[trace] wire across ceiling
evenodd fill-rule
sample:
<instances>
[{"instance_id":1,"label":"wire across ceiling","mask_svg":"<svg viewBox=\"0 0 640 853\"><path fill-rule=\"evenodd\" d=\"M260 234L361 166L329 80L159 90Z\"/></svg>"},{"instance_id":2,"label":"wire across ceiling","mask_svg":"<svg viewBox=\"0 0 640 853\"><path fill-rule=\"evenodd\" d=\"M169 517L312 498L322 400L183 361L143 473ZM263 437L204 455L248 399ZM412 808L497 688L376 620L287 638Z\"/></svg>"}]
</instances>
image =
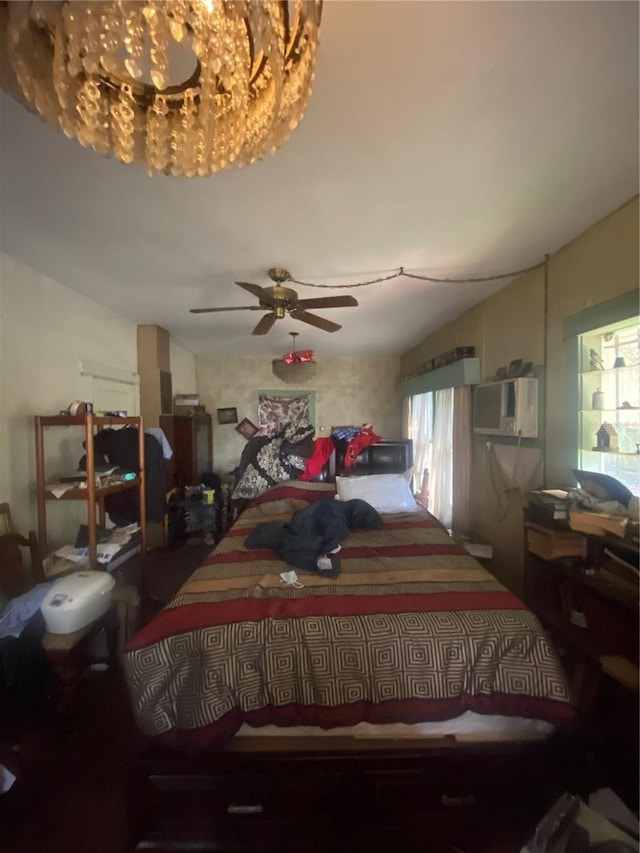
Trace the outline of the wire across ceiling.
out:
<instances>
[{"instance_id":1,"label":"wire across ceiling","mask_svg":"<svg viewBox=\"0 0 640 853\"><path fill-rule=\"evenodd\" d=\"M291 278L287 280L301 286L332 289L347 289L363 287L403 277L427 281L434 283L447 283L456 284L489 282L518 276L545 266L546 259L533 265L508 272L488 275L462 278L443 278L408 272L404 267L400 267L395 271L387 275L373 279L356 283L335 285L312 283Z\"/></svg>"}]
</instances>

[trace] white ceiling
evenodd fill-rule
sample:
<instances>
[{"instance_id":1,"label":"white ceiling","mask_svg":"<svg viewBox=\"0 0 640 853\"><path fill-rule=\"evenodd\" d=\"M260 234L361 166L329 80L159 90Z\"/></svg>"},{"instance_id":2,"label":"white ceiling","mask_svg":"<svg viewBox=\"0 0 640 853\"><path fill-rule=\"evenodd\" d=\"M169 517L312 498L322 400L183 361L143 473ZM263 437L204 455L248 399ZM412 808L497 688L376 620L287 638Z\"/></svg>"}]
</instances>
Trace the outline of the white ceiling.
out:
<instances>
[{"instance_id":1,"label":"white ceiling","mask_svg":"<svg viewBox=\"0 0 640 853\"><path fill-rule=\"evenodd\" d=\"M57 133L3 93L1 97L0 248L14 257L136 322L164 325L175 340L197 353L278 355L290 347L289 331L299 331L298 348L314 348L318 355L357 355L403 351L506 283L433 285L405 278L348 291L297 288L301 298L352 293L360 307L318 311L345 327L331 335L286 317L262 338L249 333L262 314L254 312L190 315L188 308L254 304L253 297L232 284L237 279L268 285L267 268L285 265L297 279L325 284L345 284L383 275L398 267L447 278L499 273L536 263L638 193L638 6L637 2L325 2L315 88L305 118L288 143L274 156L249 168L191 180L157 176L104 158Z\"/></svg>"}]
</instances>

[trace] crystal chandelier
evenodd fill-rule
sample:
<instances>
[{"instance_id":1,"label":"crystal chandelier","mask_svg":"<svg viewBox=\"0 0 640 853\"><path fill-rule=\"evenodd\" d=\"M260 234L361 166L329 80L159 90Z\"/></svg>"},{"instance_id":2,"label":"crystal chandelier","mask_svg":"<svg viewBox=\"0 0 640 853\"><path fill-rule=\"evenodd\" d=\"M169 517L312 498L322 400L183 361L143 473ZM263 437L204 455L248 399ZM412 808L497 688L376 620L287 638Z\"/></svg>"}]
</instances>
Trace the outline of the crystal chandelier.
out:
<instances>
[{"instance_id":1,"label":"crystal chandelier","mask_svg":"<svg viewBox=\"0 0 640 853\"><path fill-rule=\"evenodd\" d=\"M18 86L15 94L66 135L126 163L144 164L148 171L188 176L208 175L234 165L243 166L279 149L299 123L309 100L314 77L322 4L321 0L122 0L103 0L99 2L58 2L11 0L0 5L0 23L10 67ZM2 69L3 88L16 89L7 80L7 68Z\"/></svg>"}]
</instances>

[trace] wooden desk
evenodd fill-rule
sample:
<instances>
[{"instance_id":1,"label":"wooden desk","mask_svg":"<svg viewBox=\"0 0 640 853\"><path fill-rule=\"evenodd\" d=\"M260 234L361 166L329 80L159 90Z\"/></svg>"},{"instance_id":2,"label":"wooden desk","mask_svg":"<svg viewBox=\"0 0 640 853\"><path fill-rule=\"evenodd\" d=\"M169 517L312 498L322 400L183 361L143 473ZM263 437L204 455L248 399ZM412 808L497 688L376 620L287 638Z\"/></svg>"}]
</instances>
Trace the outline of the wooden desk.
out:
<instances>
[{"instance_id":1,"label":"wooden desk","mask_svg":"<svg viewBox=\"0 0 640 853\"><path fill-rule=\"evenodd\" d=\"M607 550L613 550L631 565L638 565L638 545L619 537L582 534L583 542L567 539L568 522L547 519L535 510L524 508L524 545L525 601L551 635L565 667L582 727L593 749L622 781L638 790L638 733L639 597L638 584L618 579L608 568ZM556 555L551 558L540 556L548 552L538 544L541 531L558 536L557 544L548 553Z\"/></svg>"}]
</instances>

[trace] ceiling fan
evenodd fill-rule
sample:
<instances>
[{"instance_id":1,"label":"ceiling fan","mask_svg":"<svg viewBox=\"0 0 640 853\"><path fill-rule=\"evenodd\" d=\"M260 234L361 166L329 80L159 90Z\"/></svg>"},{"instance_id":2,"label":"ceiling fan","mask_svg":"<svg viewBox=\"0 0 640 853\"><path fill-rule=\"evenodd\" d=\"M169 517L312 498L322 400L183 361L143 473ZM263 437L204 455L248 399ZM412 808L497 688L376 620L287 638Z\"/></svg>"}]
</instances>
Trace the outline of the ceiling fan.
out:
<instances>
[{"instance_id":1,"label":"ceiling fan","mask_svg":"<svg viewBox=\"0 0 640 853\"><path fill-rule=\"evenodd\" d=\"M257 297L259 301L259 305L213 308L189 309L193 314L243 310L255 310L270 311L258 323L252 332L253 336L267 334L277 320L289 315L295 319L329 332L337 332L342 326L317 315L309 313L307 309L345 307L358 306L357 300L351 296L336 296L306 299L299 299L296 290L283 286L283 282L291 281L291 275L287 270L277 267L268 270L269 278L275 282L275 286L263 287L249 282L235 282L235 284Z\"/></svg>"}]
</instances>

